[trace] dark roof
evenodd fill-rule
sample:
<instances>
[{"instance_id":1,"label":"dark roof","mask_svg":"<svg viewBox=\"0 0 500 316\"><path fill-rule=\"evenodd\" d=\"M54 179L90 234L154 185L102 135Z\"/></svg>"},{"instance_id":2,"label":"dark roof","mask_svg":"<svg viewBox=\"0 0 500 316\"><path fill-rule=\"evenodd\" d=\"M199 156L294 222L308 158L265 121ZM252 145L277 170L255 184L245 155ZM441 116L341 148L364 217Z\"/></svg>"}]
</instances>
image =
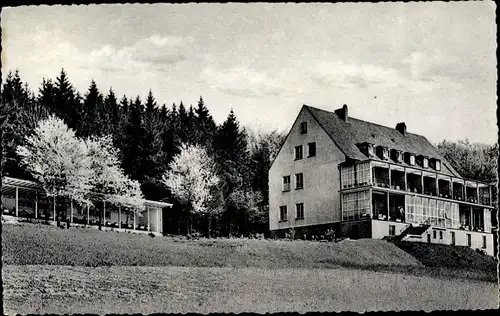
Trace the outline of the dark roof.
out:
<instances>
[{"instance_id":1,"label":"dark roof","mask_svg":"<svg viewBox=\"0 0 500 316\"><path fill-rule=\"evenodd\" d=\"M364 142L372 143L376 146L384 146L390 149L396 149L417 155L423 155L429 158L435 158L441 160L442 167L440 172L446 174L453 176L460 177L459 173L440 155L436 147L431 144L425 137L407 132L404 135L395 129L350 117L348 117L347 122L341 119L335 113L304 105L310 112L343 153L350 159L359 160L365 160L369 158L356 146ZM407 165L403 162L402 165Z\"/></svg>"}]
</instances>

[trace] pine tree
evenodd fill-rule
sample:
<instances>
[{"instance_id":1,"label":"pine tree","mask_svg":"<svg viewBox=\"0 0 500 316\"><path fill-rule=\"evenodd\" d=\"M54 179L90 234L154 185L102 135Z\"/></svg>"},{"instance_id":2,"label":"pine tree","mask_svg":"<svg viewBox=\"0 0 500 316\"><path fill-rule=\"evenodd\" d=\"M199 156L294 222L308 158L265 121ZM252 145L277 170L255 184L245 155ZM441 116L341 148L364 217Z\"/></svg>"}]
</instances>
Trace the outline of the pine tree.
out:
<instances>
[{"instance_id":1,"label":"pine tree","mask_svg":"<svg viewBox=\"0 0 500 316\"><path fill-rule=\"evenodd\" d=\"M102 136L104 132L103 124L105 124L103 114L104 111L103 98L102 94L99 92L96 84L94 80L92 80L89 88L84 98L84 119L82 129L80 135L84 137L87 137L92 135L97 136Z\"/></svg>"},{"instance_id":2,"label":"pine tree","mask_svg":"<svg viewBox=\"0 0 500 316\"><path fill-rule=\"evenodd\" d=\"M203 98L200 96L197 107L195 110L195 119L194 142L197 144L205 146L210 153L212 151L212 147L213 139L215 135L217 128L216 124L209 112L208 108L205 106Z\"/></svg>"},{"instance_id":3,"label":"pine tree","mask_svg":"<svg viewBox=\"0 0 500 316\"><path fill-rule=\"evenodd\" d=\"M155 112L157 110L156 107L156 102L151 90L150 90L146 101L145 110L147 114L151 114Z\"/></svg>"},{"instance_id":4,"label":"pine tree","mask_svg":"<svg viewBox=\"0 0 500 316\"><path fill-rule=\"evenodd\" d=\"M54 87L55 96L54 113L66 123L70 128L74 129L78 129L80 123L83 117L81 105L75 94L75 90L68 78L66 72L62 68L60 75L56 79Z\"/></svg>"},{"instance_id":5,"label":"pine tree","mask_svg":"<svg viewBox=\"0 0 500 316\"><path fill-rule=\"evenodd\" d=\"M129 105L128 117L124 132L124 141L122 150L123 152L123 157L122 166L128 175L130 175L132 179L140 181L144 180L144 176L141 172L141 158L143 155L142 140L144 136L142 104L138 95L135 101Z\"/></svg>"},{"instance_id":6,"label":"pine tree","mask_svg":"<svg viewBox=\"0 0 500 316\"><path fill-rule=\"evenodd\" d=\"M111 87L108 93L104 100L104 106L106 121L105 128L106 126L105 134L114 136L118 134L119 125L120 121L120 109L115 95Z\"/></svg>"},{"instance_id":7,"label":"pine tree","mask_svg":"<svg viewBox=\"0 0 500 316\"><path fill-rule=\"evenodd\" d=\"M1 165L2 173L15 177L22 177L27 175L25 169L20 166L20 158L16 152L16 147L22 144L24 138L30 131L26 119L32 113L29 113L30 105L34 100L32 99L33 95L29 91L27 86L23 84L17 69L14 74L9 73L2 87L1 113L2 129L1 138L2 154Z\"/></svg>"}]
</instances>

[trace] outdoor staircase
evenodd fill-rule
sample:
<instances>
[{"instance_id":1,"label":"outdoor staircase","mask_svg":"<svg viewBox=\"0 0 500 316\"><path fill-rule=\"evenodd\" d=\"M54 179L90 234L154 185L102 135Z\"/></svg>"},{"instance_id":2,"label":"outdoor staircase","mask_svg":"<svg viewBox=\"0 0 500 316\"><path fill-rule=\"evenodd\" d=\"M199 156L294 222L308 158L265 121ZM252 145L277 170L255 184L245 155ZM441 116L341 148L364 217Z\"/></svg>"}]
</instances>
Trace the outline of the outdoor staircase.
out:
<instances>
[{"instance_id":1,"label":"outdoor staircase","mask_svg":"<svg viewBox=\"0 0 500 316\"><path fill-rule=\"evenodd\" d=\"M427 231L430 227L430 225L426 224L421 224L413 225L415 224L410 224L401 231L399 235L395 236L393 240L396 241L400 241L411 238L421 238L423 234L427 232Z\"/></svg>"}]
</instances>

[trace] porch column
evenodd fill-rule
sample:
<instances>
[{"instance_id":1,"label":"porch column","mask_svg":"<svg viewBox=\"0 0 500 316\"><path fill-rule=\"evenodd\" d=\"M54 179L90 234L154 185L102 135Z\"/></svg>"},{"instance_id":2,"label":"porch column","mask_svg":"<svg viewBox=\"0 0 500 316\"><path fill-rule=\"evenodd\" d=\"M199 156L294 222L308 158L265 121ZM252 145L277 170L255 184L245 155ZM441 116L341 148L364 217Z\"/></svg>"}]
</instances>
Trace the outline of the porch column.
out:
<instances>
[{"instance_id":1,"label":"porch column","mask_svg":"<svg viewBox=\"0 0 500 316\"><path fill-rule=\"evenodd\" d=\"M425 173L421 172L421 189L420 191L422 191L419 193L424 194L424 174Z\"/></svg>"},{"instance_id":2,"label":"porch column","mask_svg":"<svg viewBox=\"0 0 500 316\"><path fill-rule=\"evenodd\" d=\"M146 206L147 212L147 230L150 231L150 214L149 207Z\"/></svg>"},{"instance_id":3,"label":"porch column","mask_svg":"<svg viewBox=\"0 0 500 316\"><path fill-rule=\"evenodd\" d=\"M35 219L39 218L38 217L38 191L35 191Z\"/></svg>"},{"instance_id":4,"label":"porch column","mask_svg":"<svg viewBox=\"0 0 500 316\"><path fill-rule=\"evenodd\" d=\"M102 223L105 228L106 226L106 204L104 199L103 204L103 223Z\"/></svg>"},{"instance_id":5,"label":"porch column","mask_svg":"<svg viewBox=\"0 0 500 316\"><path fill-rule=\"evenodd\" d=\"M470 206L470 229L473 230L474 228L473 213L473 208L474 207Z\"/></svg>"},{"instance_id":6,"label":"porch column","mask_svg":"<svg viewBox=\"0 0 500 316\"><path fill-rule=\"evenodd\" d=\"M160 214L161 210L160 208L156 208L157 214L157 232L160 233Z\"/></svg>"},{"instance_id":7,"label":"porch column","mask_svg":"<svg viewBox=\"0 0 500 316\"><path fill-rule=\"evenodd\" d=\"M466 201L467 201L466 190L466 183L464 179L463 184L463 186L462 191L463 199L461 200Z\"/></svg>"},{"instance_id":8,"label":"porch column","mask_svg":"<svg viewBox=\"0 0 500 316\"><path fill-rule=\"evenodd\" d=\"M436 192L435 192L438 197L440 196L439 191L439 182L438 175L436 175Z\"/></svg>"},{"instance_id":9,"label":"porch column","mask_svg":"<svg viewBox=\"0 0 500 316\"><path fill-rule=\"evenodd\" d=\"M389 217L390 213L390 205L389 196L389 192L386 192L387 204L387 220L389 220L390 216Z\"/></svg>"},{"instance_id":10,"label":"porch column","mask_svg":"<svg viewBox=\"0 0 500 316\"><path fill-rule=\"evenodd\" d=\"M53 219L54 221L58 220L56 218L56 196L54 196L53 199Z\"/></svg>"},{"instance_id":11,"label":"porch column","mask_svg":"<svg viewBox=\"0 0 500 316\"><path fill-rule=\"evenodd\" d=\"M491 206L492 204L492 186L488 184L489 192L489 197L488 201L489 201L488 205Z\"/></svg>"},{"instance_id":12,"label":"porch column","mask_svg":"<svg viewBox=\"0 0 500 316\"><path fill-rule=\"evenodd\" d=\"M404 168L404 183L405 187L404 190L407 191L408 191L407 176L407 170L408 169Z\"/></svg>"},{"instance_id":13,"label":"porch column","mask_svg":"<svg viewBox=\"0 0 500 316\"><path fill-rule=\"evenodd\" d=\"M15 216L18 217L19 213L19 190L17 186L16 185L15 196Z\"/></svg>"},{"instance_id":14,"label":"porch column","mask_svg":"<svg viewBox=\"0 0 500 316\"><path fill-rule=\"evenodd\" d=\"M121 205L119 205L118 210L118 222L119 220L118 225L118 227L121 228L122 217L121 216Z\"/></svg>"},{"instance_id":15,"label":"porch column","mask_svg":"<svg viewBox=\"0 0 500 316\"><path fill-rule=\"evenodd\" d=\"M477 196L477 203L478 205L480 200L479 199L480 196L479 193L479 184L480 183L476 182L476 188L477 192L476 190Z\"/></svg>"},{"instance_id":16,"label":"porch column","mask_svg":"<svg viewBox=\"0 0 500 316\"><path fill-rule=\"evenodd\" d=\"M450 193L451 199L454 199L454 195L453 184L453 178L450 178Z\"/></svg>"},{"instance_id":17,"label":"porch column","mask_svg":"<svg viewBox=\"0 0 500 316\"><path fill-rule=\"evenodd\" d=\"M73 204L73 200L71 200L70 205L70 223L73 223L73 217L74 211Z\"/></svg>"},{"instance_id":18,"label":"porch column","mask_svg":"<svg viewBox=\"0 0 500 316\"><path fill-rule=\"evenodd\" d=\"M392 182L391 177L392 179L391 175L392 177L391 172L391 164L388 164L388 168L389 180L389 188L392 188Z\"/></svg>"},{"instance_id":19,"label":"porch column","mask_svg":"<svg viewBox=\"0 0 500 316\"><path fill-rule=\"evenodd\" d=\"M133 226L134 224L133 230L136 230L136 213L137 212L133 211Z\"/></svg>"},{"instance_id":20,"label":"porch column","mask_svg":"<svg viewBox=\"0 0 500 316\"><path fill-rule=\"evenodd\" d=\"M90 223L90 221L89 214L90 216L89 211L89 206L87 202L86 206L87 210L87 225L91 224Z\"/></svg>"}]
</instances>

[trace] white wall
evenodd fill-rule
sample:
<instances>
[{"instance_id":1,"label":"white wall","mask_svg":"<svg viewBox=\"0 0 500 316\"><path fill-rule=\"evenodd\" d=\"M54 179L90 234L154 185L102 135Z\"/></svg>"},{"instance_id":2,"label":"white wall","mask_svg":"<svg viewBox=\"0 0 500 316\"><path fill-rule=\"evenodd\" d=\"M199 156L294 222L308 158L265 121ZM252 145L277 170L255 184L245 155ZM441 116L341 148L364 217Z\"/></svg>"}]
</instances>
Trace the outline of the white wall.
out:
<instances>
[{"instance_id":1,"label":"white wall","mask_svg":"<svg viewBox=\"0 0 500 316\"><path fill-rule=\"evenodd\" d=\"M346 159L344 155L320 126L307 109L302 108L295 123L292 128L269 172L269 189L270 207L269 216L270 230L330 223L341 221L340 202L340 174L337 165ZM304 188L300 190L295 190L295 173L303 173L304 181ZM296 212L295 203L304 203L304 220L295 220ZM287 192L282 192L282 178L287 175L291 175L291 190ZM286 222L279 222L280 211L278 207L282 205L287 205L288 213L288 218ZM308 158L308 146L309 142L316 142L316 156ZM295 161L295 148L299 145L303 145L303 159ZM308 123L308 131L305 135L300 134L300 123L305 121Z\"/></svg>"}]
</instances>

